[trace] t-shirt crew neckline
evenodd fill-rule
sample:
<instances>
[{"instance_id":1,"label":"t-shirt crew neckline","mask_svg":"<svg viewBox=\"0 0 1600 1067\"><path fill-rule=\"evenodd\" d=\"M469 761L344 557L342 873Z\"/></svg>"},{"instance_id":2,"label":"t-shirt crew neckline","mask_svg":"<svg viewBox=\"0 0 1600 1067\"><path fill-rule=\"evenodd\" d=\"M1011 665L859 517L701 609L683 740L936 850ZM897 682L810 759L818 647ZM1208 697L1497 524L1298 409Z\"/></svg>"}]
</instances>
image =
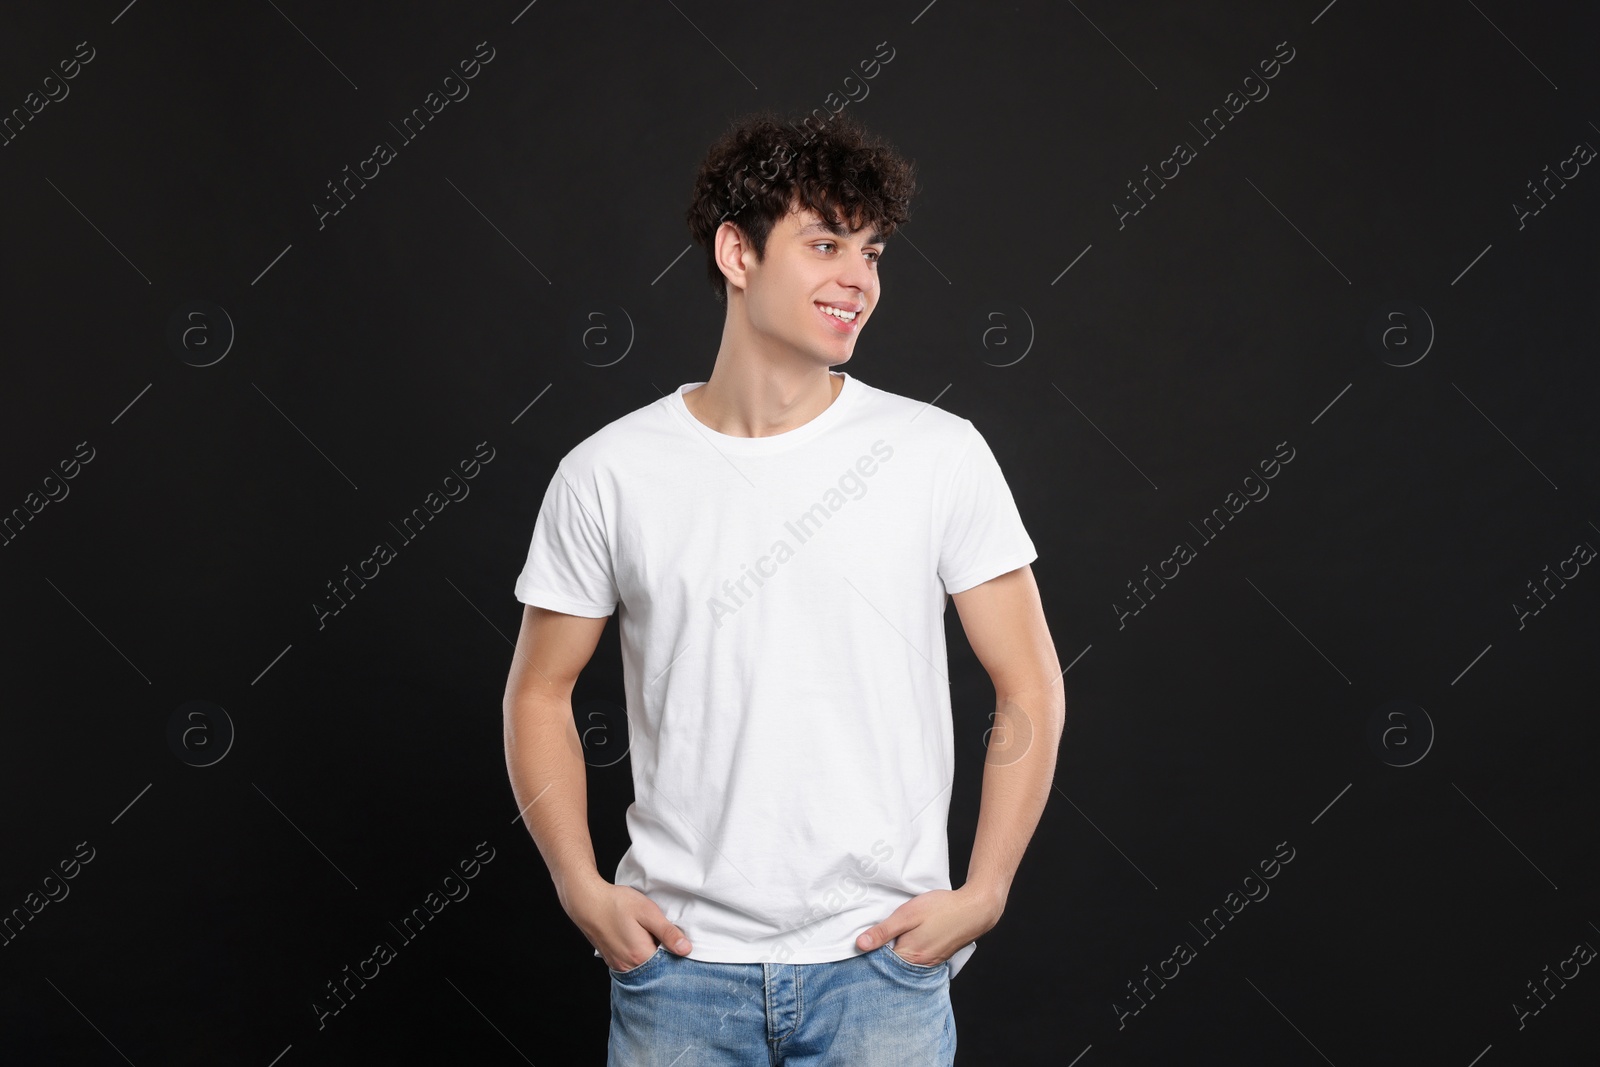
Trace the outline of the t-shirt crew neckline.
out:
<instances>
[{"instance_id":1,"label":"t-shirt crew neckline","mask_svg":"<svg viewBox=\"0 0 1600 1067\"><path fill-rule=\"evenodd\" d=\"M839 421L860 392L861 384L845 372L828 372L844 379L840 391L828 407L809 421L788 431L762 437L748 437L725 434L706 425L693 415L683 398L686 393L707 383L695 382L682 384L672 396L672 406L691 428L721 452L742 455L760 455L785 451L806 442L824 432Z\"/></svg>"}]
</instances>

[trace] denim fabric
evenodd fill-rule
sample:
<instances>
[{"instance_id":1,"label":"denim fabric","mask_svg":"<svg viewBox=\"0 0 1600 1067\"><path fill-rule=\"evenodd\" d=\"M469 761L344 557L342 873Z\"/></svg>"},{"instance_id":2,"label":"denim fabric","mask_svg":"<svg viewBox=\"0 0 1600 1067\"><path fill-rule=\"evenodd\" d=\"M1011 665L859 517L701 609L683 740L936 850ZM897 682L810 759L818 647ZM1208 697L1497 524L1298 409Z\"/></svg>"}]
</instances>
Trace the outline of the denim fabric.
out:
<instances>
[{"instance_id":1,"label":"denim fabric","mask_svg":"<svg viewBox=\"0 0 1600 1067\"><path fill-rule=\"evenodd\" d=\"M709 963L681 957L660 946L646 962L623 972L611 970L611 1019L607 1067L952 1067L956 1043L948 961L931 966L910 963L894 952L892 943L841 961L811 964Z\"/></svg>"}]
</instances>

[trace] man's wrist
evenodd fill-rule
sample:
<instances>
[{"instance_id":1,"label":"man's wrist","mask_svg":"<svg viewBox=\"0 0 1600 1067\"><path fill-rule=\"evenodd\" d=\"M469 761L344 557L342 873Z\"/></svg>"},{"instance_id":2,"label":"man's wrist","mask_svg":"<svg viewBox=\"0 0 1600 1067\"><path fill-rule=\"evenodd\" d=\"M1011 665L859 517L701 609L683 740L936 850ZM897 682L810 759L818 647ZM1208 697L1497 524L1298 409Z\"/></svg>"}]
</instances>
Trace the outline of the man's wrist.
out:
<instances>
[{"instance_id":1,"label":"man's wrist","mask_svg":"<svg viewBox=\"0 0 1600 1067\"><path fill-rule=\"evenodd\" d=\"M587 867L576 870L564 872L553 879L559 901L565 910L570 910L570 901L576 897L581 896L606 882L595 867Z\"/></svg>"},{"instance_id":2,"label":"man's wrist","mask_svg":"<svg viewBox=\"0 0 1600 1067\"><path fill-rule=\"evenodd\" d=\"M991 879L969 879L961 888L971 895L987 904L997 921L1004 910L1009 892L1009 883Z\"/></svg>"}]
</instances>

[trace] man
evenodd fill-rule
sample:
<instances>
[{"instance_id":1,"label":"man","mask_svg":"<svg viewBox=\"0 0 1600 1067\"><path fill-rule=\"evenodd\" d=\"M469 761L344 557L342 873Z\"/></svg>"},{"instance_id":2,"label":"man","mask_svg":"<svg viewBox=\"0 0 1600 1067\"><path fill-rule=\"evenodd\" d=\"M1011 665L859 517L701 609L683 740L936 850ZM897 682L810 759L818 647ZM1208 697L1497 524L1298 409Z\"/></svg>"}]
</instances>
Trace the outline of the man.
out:
<instances>
[{"instance_id":1,"label":"man","mask_svg":"<svg viewBox=\"0 0 1600 1067\"><path fill-rule=\"evenodd\" d=\"M702 161L688 218L727 316L711 375L605 425L562 458L545 494L515 595L527 605L505 696L506 759L515 794L566 911L611 972L610 1064L781 1064L799 1067L951 1064L956 1041L948 983L1001 915L1012 879L1047 799L1065 712L1060 671L1029 564L1037 555L992 452L971 421L838 372L881 299L880 258L915 189L911 165L842 115L820 130L792 128L767 112L733 126ZM585 767L569 697L618 605L635 798L626 816L631 842L610 883L598 872L586 821ZM955 751L942 615L952 595L969 642L997 689L976 838L965 884L950 888L946 830Z\"/></svg>"}]
</instances>

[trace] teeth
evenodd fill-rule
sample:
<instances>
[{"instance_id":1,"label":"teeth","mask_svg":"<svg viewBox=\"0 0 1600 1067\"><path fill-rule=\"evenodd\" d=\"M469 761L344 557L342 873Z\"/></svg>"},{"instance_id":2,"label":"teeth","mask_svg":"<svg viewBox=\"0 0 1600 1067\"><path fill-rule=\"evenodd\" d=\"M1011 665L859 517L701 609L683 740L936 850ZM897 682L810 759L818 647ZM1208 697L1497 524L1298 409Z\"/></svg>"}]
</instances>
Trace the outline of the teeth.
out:
<instances>
[{"instance_id":1,"label":"teeth","mask_svg":"<svg viewBox=\"0 0 1600 1067\"><path fill-rule=\"evenodd\" d=\"M831 314L847 322L853 321L856 316L856 313L843 310L820 304L817 305L823 312Z\"/></svg>"}]
</instances>

